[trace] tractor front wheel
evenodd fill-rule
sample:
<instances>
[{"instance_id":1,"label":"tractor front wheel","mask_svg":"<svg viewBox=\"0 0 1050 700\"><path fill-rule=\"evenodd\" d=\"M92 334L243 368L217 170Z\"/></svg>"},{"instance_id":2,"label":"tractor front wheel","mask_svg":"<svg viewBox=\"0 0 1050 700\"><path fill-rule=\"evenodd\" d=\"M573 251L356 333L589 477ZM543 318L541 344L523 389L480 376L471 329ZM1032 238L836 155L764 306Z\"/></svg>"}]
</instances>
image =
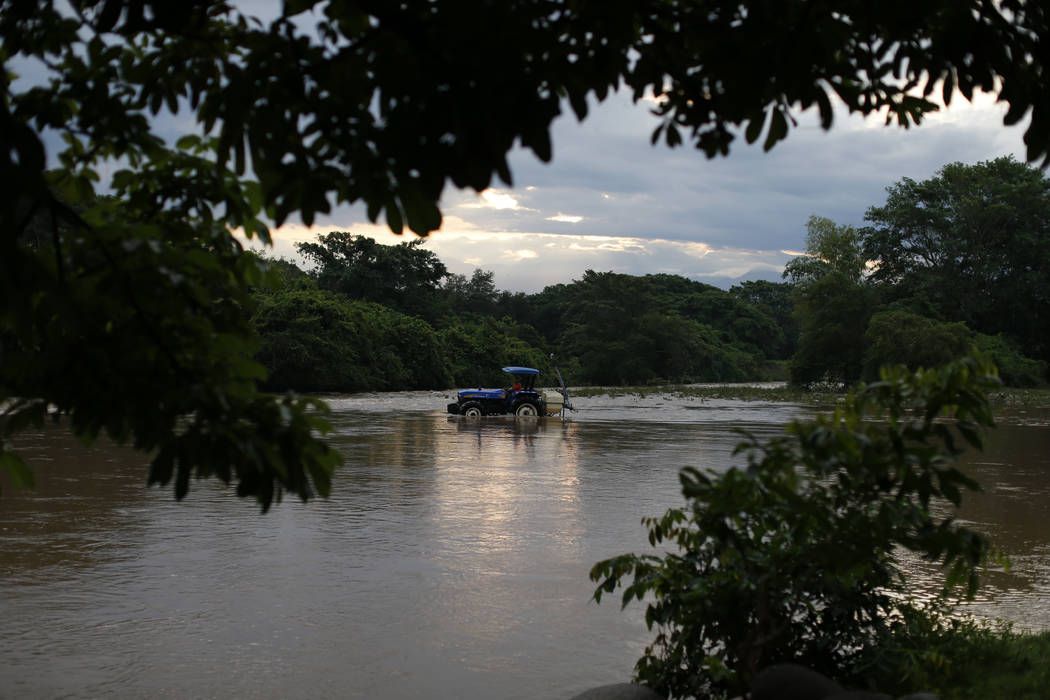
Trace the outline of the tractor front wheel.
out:
<instances>
[{"instance_id":1,"label":"tractor front wheel","mask_svg":"<svg viewBox=\"0 0 1050 700\"><path fill-rule=\"evenodd\" d=\"M460 414L467 417L480 417L484 415L484 411L481 405L476 402L469 402L462 405L460 409Z\"/></svg>"}]
</instances>

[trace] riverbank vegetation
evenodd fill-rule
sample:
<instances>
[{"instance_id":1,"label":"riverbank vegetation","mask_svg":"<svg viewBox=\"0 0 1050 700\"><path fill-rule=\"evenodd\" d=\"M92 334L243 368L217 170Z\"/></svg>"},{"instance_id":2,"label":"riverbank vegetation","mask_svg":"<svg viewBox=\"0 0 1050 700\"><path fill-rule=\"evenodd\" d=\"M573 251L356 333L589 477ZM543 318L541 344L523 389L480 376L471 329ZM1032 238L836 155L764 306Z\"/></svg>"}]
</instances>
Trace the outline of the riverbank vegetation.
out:
<instances>
[{"instance_id":1,"label":"riverbank vegetation","mask_svg":"<svg viewBox=\"0 0 1050 700\"><path fill-rule=\"evenodd\" d=\"M572 387L573 397L616 396L632 395L641 397L659 395L700 400L726 400L784 402L819 407L832 406L845 400L847 391L839 385L824 385L800 387L784 383L770 383L752 384L735 384L692 385L660 384L641 386L609 387L602 386L584 387ZM997 409L1050 409L1050 388L1011 388L1001 386L990 392L988 398L992 406Z\"/></svg>"},{"instance_id":2,"label":"riverbank vegetation","mask_svg":"<svg viewBox=\"0 0 1050 700\"><path fill-rule=\"evenodd\" d=\"M730 697L742 695L760 670L777 663L799 663L852 687L895 693L935 691L945 698L1040 697L1048 677L1044 658L1050 635L1029 635L955 616L950 601L976 593L981 568L1006 564L985 537L954 518L952 510L937 516L929 507L934 500L960 506L965 493L980 487L953 464L965 449L981 449L982 431L994 424L989 396L1000 384L993 365L976 354L934 370L906 371L903 366L881 370L879 382L859 386L831 413L791 423L784 436L763 442L747 437L736 450L748 459L744 468L683 470L681 477L686 506L643 520L655 553L625 554L596 563L591 572L597 602L622 587L621 605L645 604L645 620L655 637L635 666L636 680L672 697ZM946 575L941 599L915 603L897 556L905 551L941 565Z\"/></svg>"},{"instance_id":3,"label":"riverbank vegetation","mask_svg":"<svg viewBox=\"0 0 1050 700\"><path fill-rule=\"evenodd\" d=\"M806 225L806 253L787 264L783 281L744 281L726 290L672 274L631 275L586 270L580 278L529 294L497 290L492 272L476 269L470 277L452 273L419 239L391 246L347 232L330 232L298 247L304 267L287 260L270 261L273 284L257 286L253 322L263 342L257 358L268 369L267 389L342 392L502 384L501 365L535 366L551 377L551 353L574 385L623 386L788 380L795 400L820 401L804 392L876 379L880 366L934 367L966 353L974 345L994 361L1007 387L1035 387L1047 384L1050 354L1050 186L1040 171L1006 157L973 165L949 164L932 179L918 183L906 178L888 189L887 203L867 210L868 225L856 229L814 215Z\"/></svg>"},{"instance_id":4,"label":"riverbank vegetation","mask_svg":"<svg viewBox=\"0 0 1050 700\"><path fill-rule=\"evenodd\" d=\"M985 700L989 698L1011 698L1033 700L1045 699L1050 683L1050 666L1045 662L1050 656L1050 632L1031 633L1017 630L1009 624L979 621L955 609L928 605L924 608L902 608L902 613L890 625L887 634L880 642L861 683L897 697L914 692L931 692L943 700Z\"/></svg>"}]
</instances>

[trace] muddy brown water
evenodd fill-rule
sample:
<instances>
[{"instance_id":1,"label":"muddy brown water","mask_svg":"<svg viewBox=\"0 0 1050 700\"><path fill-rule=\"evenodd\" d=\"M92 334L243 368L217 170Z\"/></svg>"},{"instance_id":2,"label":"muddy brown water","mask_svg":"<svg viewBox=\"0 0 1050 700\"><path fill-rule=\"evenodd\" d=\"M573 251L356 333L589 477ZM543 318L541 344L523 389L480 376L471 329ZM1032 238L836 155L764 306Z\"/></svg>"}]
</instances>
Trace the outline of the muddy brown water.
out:
<instances>
[{"instance_id":1,"label":"muddy brown water","mask_svg":"<svg viewBox=\"0 0 1050 700\"><path fill-rule=\"evenodd\" d=\"M0 497L0 698L567 698L589 687L628 680L634 662L650 638L637 603L621 612L617 598L595 605L587 570L600 558L649 548L640 519L681 504L677 473L683 466L725 467L743 429L768 437L811 409L786 404L688 399L660 395L586 398L566 421L501 418L470 420L444 415L442 392L332 397L333 442L346 457L330 498L305 504L287 500L265 515L214 482L194 482L187 500L176 504L168 489L145 488L146 457L105 443L86 448L57 428L25 435L18 444L36 472L37 488L27 492L5 486ZM1050 415L1018 413L1004 417L984 453L968 459L967 467L985 486L985 493L971 499L962 516L988 533L1013 559L1011 572L992 572L973 609L984 616L1008 618L1034 630L1050 628Z\"/></svg>"}]
</instances>

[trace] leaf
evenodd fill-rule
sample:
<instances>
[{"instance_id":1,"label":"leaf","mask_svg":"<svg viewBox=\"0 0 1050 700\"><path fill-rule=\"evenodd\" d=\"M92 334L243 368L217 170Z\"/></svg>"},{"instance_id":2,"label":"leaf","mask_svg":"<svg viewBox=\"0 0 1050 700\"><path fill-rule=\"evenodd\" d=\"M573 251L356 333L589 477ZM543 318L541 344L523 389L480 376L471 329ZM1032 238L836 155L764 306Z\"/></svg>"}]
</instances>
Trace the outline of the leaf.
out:
<instances>
[{"instance_id":1,"label":"leaf","mask_svg":"<svg viewBox=\"0 0 1050 700\"><path fill-rule=\"evenodd\" d=\"M942 100L945 107L949 106L955 90L956 81L955 80L956 74L954 70L947 70L943 76L942 95Z\"/></svg>"},{"instance_id":2,"label":"leaf","mask_svg":"<svg viewBox=\"0 0 1050 700\"><path fill-rule=\"evenodd\" d=\"M822 87L818 87L816 93L816 99L820 115L821 127L826 130L831 128L834 114L832 104L827 93Z\"/></svg>"},{"instance_id":3,"label":"leaf","mask_svg":"<svg viewBox=\"0 0 1050 700\"><path fill-rule=\"evenodd\" d=\"M676 125L672 122L668 122L665 131L665 140L667 145L672 148L676 147L682 143L682 139L679 131Z\"/></svg>"},{"instance_id":4,"label":"leaf","mask_svg":"<svg viewBox=\"0 0 1050 700\"><path fill-rule=\"evenodd\" d=\"M8 473L12 481L13 485L17 488L32 488L35 484L35 480L34 475L22 458L15 454L0 447L0 468Z\"/></svg>"},{"instance_id":5,"label":"leaf","mask_svg":"<svg viewBox=\"0 0 1050 700\"><path fill-rule=\"evenodd\" d=\"M766 140L763 146L764 151L769 151L779 141L786 137L788 130L788 126L786 118L782 108L775 107L772 112Z\"/></svg>"},{"instance_id":6,"label":"leaf","mask_svg":"<svg viewBox=\"0 0 1050 700\"><path fill-rule=\"evenodd\" d=\"M395 234L401 234L403 231L403 221L401 213L397 205L396 200L392 200L387 203L385 210L388 226Z\"/></svg>"},{"instance_id":7,"label":"leaf","mask_svg":"<svg viewBox=\"0 0 1050 700\"><path fill-rule=\"evenodd\" d=\"M291 17L300 14L309 10L318 4L318 0L285 0L282 13L282 17Z\"/></svg>"},{"instance_id":8,"label":"leaf","mask_svg":"<svg viewBox=\"0 0 1050 700\"><path fill-rule=\"evenodd\" d=\"M113 29L120 16L123 6L122 0L106 0L103 5L101 11L97 16L94 29L100 33L108 32Z\"/></svg>"},{"instance_id":9,"label":"leaf","mask_svg":"<svg viewBox=\"0 0 1050 700\"><path fill-rule=\"evenodd\" d=\"M753 115L750 119L745 134L746 141L750 144L755 142L759 137L766 118L766 116L763 112L761 115Z\"/></svg>"},{"instance_id":10,"label":"leaf","mask_svg":"<svg viewBox=\"0 0 1050 700\"><path fill-rule=\"evenodd\" d=\"M552 149L549 131L546 127L541 127L536 129L531 133L529 141L527 145L531 148L536 156L544 163L550 162L552 155Z\"/></svg>"},{"instance_id":11,"label":"leaf","mask_svg":"<svg viewBox=\"0 0 1050 700\"><path fill-rule=\"evenodd\" d=\"M650 138L651 145L655 145L659 140L662 133L665 127L665 123L660 123L653 131Z\"/></svg>"}]
</instances>

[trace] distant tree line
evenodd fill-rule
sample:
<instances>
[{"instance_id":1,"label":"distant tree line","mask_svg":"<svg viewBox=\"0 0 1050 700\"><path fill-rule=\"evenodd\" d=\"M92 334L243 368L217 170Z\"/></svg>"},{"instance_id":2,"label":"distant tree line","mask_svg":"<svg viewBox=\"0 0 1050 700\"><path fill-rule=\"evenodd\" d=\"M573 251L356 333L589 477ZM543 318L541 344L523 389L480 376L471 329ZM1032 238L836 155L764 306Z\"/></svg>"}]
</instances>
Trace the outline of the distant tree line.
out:
<instances>
[{"instance_id":1,"label":"distant tree line","mask_svg":"<svg viewBox=\"0 0 1050 700\"><path fill-rule=\"evenodd\" d=\"M298 248L312 265L307 271L286 260L271 261L272 284L259 287L253 320L263 342L256 358L269 369L268 388L317 392L442 388L505 382L502 365L527 365L551 371L550 353L573 382L591 384L633 384L660 381L737 381L769 376L771 364L788 360L794 341L787 283L749 282L733 293L674 275L635 276L587 271L579 281L551 286L536 295L496 290L491 272L476 269L470 278L449 272L435 254L421 247L421 239L390 246L344 232L332 232Z\"/></svg>"},{"instance_id":2,"label":"distant tree line","mask_svg":"<svg viewBox=\"0 0 1050 700\"><path fill-rule=\"evenodd\" d=\"M932 179L918 183L907 178L889 188L886 204L868 209L865 227L848 227L814 215L807 224L806 254L787 264L784 282L747 281L727 291L676 275L658 274L639 276L587 270L581 278L531 294L497 290L491 272L478 269L469 277L453 273L418 239L391 246L345 232L332 232L297 248L309 264L305 270L286 260L270 261L272 284L259 286L253 321L263 340L257 358L269 370L268 389L331 392L440 388L503 383L502 365L526 365L550 372L550 353L574 384L624 385L669 382L737 381L788 378L797 384L875 379L882 364L932 367L962 355L975 345L996 361L1008 385L1045 384L1050 353L1050 194L1042 172L1008 158L974 165L948 164Z\"/></svg>"}]
</instances>

